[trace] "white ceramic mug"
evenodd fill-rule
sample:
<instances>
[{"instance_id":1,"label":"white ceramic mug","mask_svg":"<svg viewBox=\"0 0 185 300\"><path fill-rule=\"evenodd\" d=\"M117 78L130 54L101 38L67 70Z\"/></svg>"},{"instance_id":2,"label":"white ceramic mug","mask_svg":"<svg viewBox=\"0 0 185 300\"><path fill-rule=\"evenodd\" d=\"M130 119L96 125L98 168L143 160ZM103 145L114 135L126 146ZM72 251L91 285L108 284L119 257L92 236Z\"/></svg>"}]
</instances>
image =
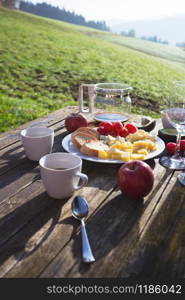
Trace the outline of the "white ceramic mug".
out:
<instances>
[{"instance_id":1,"label":"white ceramic mug","mask_svg":"<svg viewBox=\"0 0 185 300\"><path fill-rule=\"evenodd\" d=\"M82 167L82 162L81 158L73 154L67 153L51 153L41 158L39 162L40 168L41 177L44 185L48 194L53 198L58 199L62 199L67 198L71 196L75 190L81 189L88 182L88 178L86 174L81 173ZM79 184L79 179L83 180L81 184Z\"/></svg>"},{"instance_id":2,"label":"white ceramic mug","mask_svg":"<svg viewBox=\"0 0 185 300\"><path fill-rule=\"evenodd\" d=\"M45 155L51 153L54 141L54 130L50 128L42 127L31 127L21 131L21 134L20 134L23 146L27 157L31 160L35 161L39 161L40 158Z\"/></svg>"}]
</instances>

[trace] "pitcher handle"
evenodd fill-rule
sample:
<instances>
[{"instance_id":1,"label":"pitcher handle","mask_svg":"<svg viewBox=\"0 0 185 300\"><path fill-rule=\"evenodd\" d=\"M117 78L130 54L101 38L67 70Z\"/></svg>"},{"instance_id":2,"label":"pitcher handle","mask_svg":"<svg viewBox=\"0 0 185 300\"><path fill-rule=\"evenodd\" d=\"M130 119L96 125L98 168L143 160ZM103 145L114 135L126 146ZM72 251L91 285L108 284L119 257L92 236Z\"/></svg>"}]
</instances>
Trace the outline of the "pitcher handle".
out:
<instances>
[{"instance_id":1,"label":"pitcher handle","mask_svg":"<svg viewBox=\"0 0 185 300\"><path fill-rule=\"evenodd\" d=\"M94 108L95 91L95 84L83 84L79 86L79 94L78 98L79 106L79 112L87 112L92 113ZM84 87L87 87L88 89L88 109L84 109L83 104L83 95Z\"/></svg>"}]
</instances>

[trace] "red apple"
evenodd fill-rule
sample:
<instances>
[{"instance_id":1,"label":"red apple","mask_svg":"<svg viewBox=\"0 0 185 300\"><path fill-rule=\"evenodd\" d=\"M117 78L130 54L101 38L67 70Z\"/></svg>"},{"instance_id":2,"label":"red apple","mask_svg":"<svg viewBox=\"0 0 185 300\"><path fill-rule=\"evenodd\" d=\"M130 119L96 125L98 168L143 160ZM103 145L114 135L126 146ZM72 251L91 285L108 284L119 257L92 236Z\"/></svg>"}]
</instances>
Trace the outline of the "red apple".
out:
<instances>
[{"instance_id":1,"label":"red apple","mask_svg":"<svg viewBox=\"0 0 185 300\"><path fill-rule=\"evenodd\" d=\"M83 114L79 113L74 113L70 114L70 115L66 117L65 121L65 125L66 129L70 132L73 132L80 127L87 127L88 125L87 119L86 118Z\"/></svg>"},{"instance_id":2,"label":"red apple","mask_svg":"<svg viewBox=\"0 0 185 300\"><path fill-rule=\"evenodd\" d=\"M132 199L139 199L144 197L149 194L149 193L152 189L154 181L154 175L153 171L150 166L146 163L142 161L137 160L135 161L128 162L122 165L118 171L117 178L117 182L120 189L125 195Z\"/></svg>"}]
</instances>

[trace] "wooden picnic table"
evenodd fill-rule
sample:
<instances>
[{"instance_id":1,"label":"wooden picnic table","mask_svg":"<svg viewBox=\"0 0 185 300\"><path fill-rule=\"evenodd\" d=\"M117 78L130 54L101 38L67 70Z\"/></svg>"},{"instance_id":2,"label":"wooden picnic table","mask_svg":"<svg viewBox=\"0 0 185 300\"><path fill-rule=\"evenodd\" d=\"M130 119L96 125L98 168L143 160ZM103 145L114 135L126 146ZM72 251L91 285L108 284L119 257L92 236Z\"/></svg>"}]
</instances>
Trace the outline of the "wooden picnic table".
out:
<instances>
[{"instance_id":1,"label":"wooden picnic table","mask_svg":"<svg viewBox=\"0 0 185 300\"><path fill-rule=\"evenodd\" d=\"M142 201L132 201L123 196L116 185L116 174L121 164L106 164L83 161L83 172L89 176L89 184L80 191L76 192L72 198L65 200L55 200L48 196L41 181L38 163L27 160L19 136L20 130L28 126L41 125L53 128L55 132L55 138L53 152L63 151L61 144L62 139L67 134L64 124L65 117L71 112L77 111L77 107L67 107L38 120L33 121L9 132L0 135L0 186L1 190L0 195L0 276L10 278L24 277L75 278L80 277L84 278L117 277L127 278L132 277L163 278L173 279L184 278L185 274L185 188L180 185L177 180L178 172L167 170L160 165L157 157L148 163L154 168L155 182L152 192ZM89 239L96 261L91 264L84 264L81 259L81 245L80 222L71 216L71 204L73 197L78 194L84 196L88 201L90 209L86 224ZM156 132L161 127L161 121L157 120Z\"/></svg>"}]
</instances>

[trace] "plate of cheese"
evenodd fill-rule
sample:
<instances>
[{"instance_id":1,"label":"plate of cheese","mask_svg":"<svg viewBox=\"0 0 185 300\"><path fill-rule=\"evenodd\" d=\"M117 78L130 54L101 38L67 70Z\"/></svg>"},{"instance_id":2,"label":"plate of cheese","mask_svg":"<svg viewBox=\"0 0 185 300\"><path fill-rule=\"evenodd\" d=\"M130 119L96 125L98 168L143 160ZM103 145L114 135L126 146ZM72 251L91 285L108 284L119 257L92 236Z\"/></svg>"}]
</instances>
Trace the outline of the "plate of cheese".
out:
<instances>
[{"instance_id":1,"label":"plate of cheese","mask_svg":"<svg viewBox=\"0 0 185 300\"><path fill-rule=\"evenodd\" d=\"M67 152L72 153L77 155L83 159L95 162L104 163L121 163L134 160L145 160L152 159L158 156L163 152L165 148L165 144L162 139L157 136L152 135L144 130L137 130L137 132L133 134L130 134L125 138L119 136L115 137L111 136L112 135L102 136L100 135L95 128L85 127L81 127L71 134L65 136L62 142L62 146Z\"/></svg>"}]
</instances>

